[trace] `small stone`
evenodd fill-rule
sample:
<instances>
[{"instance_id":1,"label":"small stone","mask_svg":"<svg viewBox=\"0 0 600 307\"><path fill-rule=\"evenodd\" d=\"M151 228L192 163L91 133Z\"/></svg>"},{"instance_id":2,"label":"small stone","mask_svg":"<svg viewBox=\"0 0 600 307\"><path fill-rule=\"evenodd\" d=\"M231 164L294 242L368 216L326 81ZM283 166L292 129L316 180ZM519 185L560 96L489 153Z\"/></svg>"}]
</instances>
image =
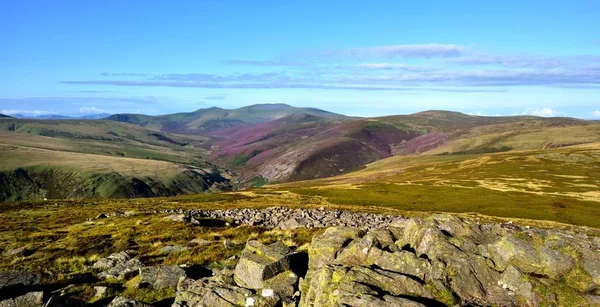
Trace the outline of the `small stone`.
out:
<instances>
[{"instance_id":1,"label":"small stone","mask_svg":"<svg viewBox=\"0 0 600 307\"><path fill-rule=\"evenodd\" d=\"M26 251L26 247L18 247L20 248L11 249L4 252L3 255L7 257L10 257L18 255L23 255Z\"/></svg>"},{"instance_id":2,"label":"small stone","mask_svg":"<svg viewBox=\"0 0 600 307\"><path fill-rule=\"evenodd\" d=\"M188 249L187 247L177 245L171 246L164 246L161 250L162 253L171 253L184 251Z\"/></svg>"},{"instance_id":3,"label":"small stone","mask_svg":"<svg viewBox=\"0 0 600 307\"><path fill-rule=\"evenodd\" d=\"M94 297L99 298L103 298L106 293L108 289L107 287L103 286L96 286L94 287L95 293Z\"/></svg>"},{"instance_id":4,"label":"small stone","mask_svg":"<svg viewBox=\"0 0 600 307\"><path fill-rule=\"evenodd\" d=\"M185 214L174 214L164 217L164 219L165 219L177 222L185 222L186 218Z\"/></svg>"},{"instance_id":5,"label":"small stone","mask_svg":"<svg viewBox=\"0 0 600 307\"><path fill-rule=\"evenodd\" d=\"M189 242L198 246L202 246L211 244L213 242L205 239L197 238L192 240Z\"/></svg>"}]
</instances>

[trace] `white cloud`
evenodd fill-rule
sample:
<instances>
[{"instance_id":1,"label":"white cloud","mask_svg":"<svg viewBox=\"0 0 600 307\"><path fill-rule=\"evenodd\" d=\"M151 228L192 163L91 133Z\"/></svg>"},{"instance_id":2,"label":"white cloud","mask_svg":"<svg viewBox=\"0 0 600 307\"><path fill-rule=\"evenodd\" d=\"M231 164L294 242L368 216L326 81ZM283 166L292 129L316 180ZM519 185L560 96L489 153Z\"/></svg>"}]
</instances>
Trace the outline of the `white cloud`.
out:
<instances>
[{"instance_id":1,"label":"white cloud","mask_svg":"<svg viewBox=\"0 0 600 307\"><path fill-rule=\"evenodd\" d=\"M560 112L559 112L550 108L539 108L537 109L533 108L529 108L520 114L523 115L528 115L546 117L550 117L563 116L567 114Z\"/></svg>"},{"instance_id":2,"label":"white cloud","mask_svg":"<svg viewBox=\"0 0 600 307\"><path fill-rule=\"evenodd\" d=\"M79 109L79 111L80 113L91 114L105 113L107 111L93 107L83 107Z\"/></svg>"},{"instance_id":3,"label":"white cloud","mask_svg":"<svg viewBox=\"0 0 600 307\"><path fill-rule=\"evenodd\" d=\"M595 118L600 118L600 110L597 110L592 112L592 117Z\"/></svg>"},{"instance_id":4,"label":"white cloud","mask_svg":"<svg viewBox=\"0 0 600 307\"><path fill-rule=\"evenodd\" d=\"M476 116L488 116L486 117L493 116L504 116L498 113L494 114L487 114L481 111L479 111L475 113L467 113L467 115Z\"/></svg>"}]
</instances>

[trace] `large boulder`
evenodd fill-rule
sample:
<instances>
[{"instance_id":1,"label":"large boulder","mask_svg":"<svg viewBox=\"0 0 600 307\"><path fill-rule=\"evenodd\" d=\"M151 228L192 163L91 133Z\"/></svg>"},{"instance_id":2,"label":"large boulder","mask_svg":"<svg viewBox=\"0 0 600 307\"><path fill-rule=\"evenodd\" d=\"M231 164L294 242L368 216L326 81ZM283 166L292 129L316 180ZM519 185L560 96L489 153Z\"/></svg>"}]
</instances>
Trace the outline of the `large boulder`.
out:
<instances>
[{"instance_id":1,"label":"large boulder","mask_svg":"<svg viewBox=\"0 0 600 307\"><path fill-rule=\"evenodd\" d=\"M185 271L177 265L160 265L156 266L139 267L139 274L140 278L139 287L155 289L175 288L177 285L181 277L185 277L186 275Z\"/></svg>"},{"instance_id":2,"label":"large boulder","mask_svg":"<svg viewBox=\"0 0 600 307\"><path fill-rule=\"evenodd\" d=\"M265 281L274 277L291 269L290 258L293 253L293 251L279 241L270 245L264 245L258 241L248 241L245 248L242 253L235 270L234 279L239 286L251 289L260 289L265 287Z\"/></svg>"}]
</instances>

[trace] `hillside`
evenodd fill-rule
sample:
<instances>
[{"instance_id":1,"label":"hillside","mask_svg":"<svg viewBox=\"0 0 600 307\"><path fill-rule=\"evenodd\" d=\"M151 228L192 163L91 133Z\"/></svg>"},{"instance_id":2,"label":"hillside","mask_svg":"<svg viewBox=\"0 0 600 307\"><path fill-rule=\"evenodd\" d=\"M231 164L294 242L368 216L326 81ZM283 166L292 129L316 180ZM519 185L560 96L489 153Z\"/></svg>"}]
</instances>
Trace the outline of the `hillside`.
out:
<instances>
[{"instance_id":1,"label":"hillside","mask_svg":"<svg viewBox=\"0 0 600 307\"><path fill-rule=\"evenodd\" d=\"M295 115L268 122L241 128L233 128L215 131L209 135L220 138L215 144L216 148L210 157L221 163L227 163L240 172L243 180L251 180L255 177L270 181L284 181L308 179L332 176L359 169L366 164L392 155L390 144L396 144L407 141L419 135L419 131L410 128L393 126L365 119L345 120L335 120L309 115Z\"/></svg>"},{"instance_id":2,"label":"hillside","mask_svg":"<svg viewBox=\"0 0 600 307\"><path fill-rule=\"evenodd\" d=\"M171 135L135 126L108 121L58 120L49 121L14 119L2 119L0 123L0 152L3 158L0 162L0 200L57 198L123 197L162 196L189 193L198 193L212 189L221 189L228 190L232 188L231 178L224 170L205 160L208 151L204 147L207 139L202 137Z\"/></svg>"},{"instance_id":3,"label":"hillside","mask_svg":"<svg viewBox=\"0 0 600 307\"><path fill-rule=\"evenodd\" d=\"M561 147L600 141L600 125L596 122L567 118L544 118L528 116L490 117L472 116L455 112L439 111L429 111L409 115L333 120L309 115L285 117L277 120L241 127L236 127L214 131L208 134L215 138L211 159L230 166L239 171L242 181L250 180L250 184L269 182L283 182L328 177L355 171L367 164L390 156L449 154L479 154L493 152Z\"/></svg>"},{"instance_id":4,"label":"hillside","mask_svg":"<svg viewBox=\"0 0 600 307\"><path fill-rule=\"evenodd\" d=\"M337 204L367 206L381 206L410 211L436 211L484 214L494 216L558 221L564 223L600 227L597 217L600 213L600 141L596 143L566 147L496 153L482 153L446 155L395 156L372 163L362 170L335 177L268 186L267 189L289 191L303 195L322 197L328 201Z\"/></svg>"},{"instance_id":5,"label":"hillside","mask_svg":"<svg viewBox=\"0 0 600 307\"><path fill-rule=\"evenodd\" d=\"M235 184L242 187L332 177L360 170L370 163L386 158L407 156L418 160L430 156L458 156L529 150L546 150L600 142L600 123L570 118L545 118L529 116L483 117L445 111L427 111L414 114L368 118L351 118L311 108L297 108L280 104L250 106L233 110L214 108L161 116L131 115L123 114L112 116L112 120L63 120L51 121L6 119L0 122L0 143L19 147L114 157L164 161L182 166L202 169L206 171L216 169L219 174L230 173ZM7 171L17 170L22 165L16 160ZM84 171L87 166L72 166ZM114 119L125 120L132 123L120 123ZM19 157L19 151L10 153Z\"/></svg>"},{"instance_id":6,"label":"hillside","mask_svg":"<svg viewBox=\"0 0 600 307\"><path fill-rule=\"evenodd\" d=\"M225 109L214 107L206 109L200 109L196 111L187 113L179 113L157 116L151 116L136 114L119 114L113 115L107 118L109 120L134 124L161 131L175 133L193 134L210 132L216 130L232 127L245 126L268 121L292 115L305 114L328 118L342 118L345 116L313 108L298 108L283 104L259 104L235 109Z\"/></svg>"},{"instance_id":7,"label":"hillside","mask_svg":"<svg viewBox=\"0 0 600 307\"><path fill-rule=\"evenodd\" d=\"M13 117L4 114L0 114L0 118L11 118Z\"/></svg>"}]
</instances>

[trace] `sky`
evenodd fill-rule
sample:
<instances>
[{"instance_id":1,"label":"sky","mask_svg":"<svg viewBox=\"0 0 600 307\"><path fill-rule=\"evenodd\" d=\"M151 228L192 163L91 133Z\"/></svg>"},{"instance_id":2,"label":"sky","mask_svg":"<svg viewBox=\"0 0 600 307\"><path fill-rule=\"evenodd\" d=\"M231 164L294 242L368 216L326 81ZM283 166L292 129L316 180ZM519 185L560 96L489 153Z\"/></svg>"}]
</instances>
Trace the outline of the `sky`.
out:
<instances>
[{"instance_id":1,"label":"sky","mask_svg":"<svg viewBox=\"0 0 600 307\"><path fill-rule=\"evenodd\" d=\"M239 1L217 0L187 1L128 1L0 0L0 113L34 115L58 114L69 115L87 115L97 113L142 113L151 115L190 111L210 107L234 108L259 103L284 103L300 107L314 107L353 116L375 116L412 113L432 109L457 111L475 115L511 115L568 116L600 120L600 1L459 1Z\"/></svg>"}]
</instances>

